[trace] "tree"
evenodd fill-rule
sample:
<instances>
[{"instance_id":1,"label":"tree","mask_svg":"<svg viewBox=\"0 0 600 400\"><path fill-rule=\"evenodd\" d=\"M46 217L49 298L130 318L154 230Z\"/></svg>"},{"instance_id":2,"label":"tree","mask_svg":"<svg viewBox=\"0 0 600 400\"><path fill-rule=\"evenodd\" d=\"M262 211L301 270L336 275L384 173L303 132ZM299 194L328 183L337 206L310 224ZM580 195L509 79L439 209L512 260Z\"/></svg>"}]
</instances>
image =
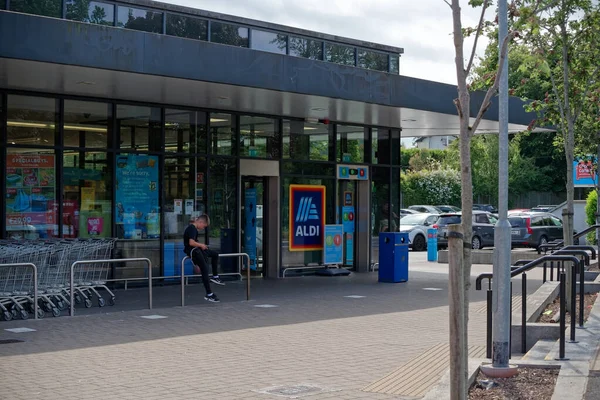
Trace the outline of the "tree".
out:
<instances>
[{"instance_id":1,"label":"tree","mask_svg":"<svg viewBox=\"0 0 600 400\"><path fill-rule=\"evenodd\" d=\"M565 153L566 172L567 208L564 220L563 233L566 245L573 244L573 205L574 197L573 164L576 146L576 136L579 143L589 142L595 133L589 128L594 125L594 116L598 115L598 94L600 94L600 82L597 78L600 66L596 61L600 56L600 7L591 0L524 0L517 26L525 32L522 43L530 49L529 55L519 68L533 77L548 80L550 89L545 93L544 101L534 101L531 105L531 109L537 111L542 117L542 122L555 125L561 134Z\"/></svg>"}]
</instances>

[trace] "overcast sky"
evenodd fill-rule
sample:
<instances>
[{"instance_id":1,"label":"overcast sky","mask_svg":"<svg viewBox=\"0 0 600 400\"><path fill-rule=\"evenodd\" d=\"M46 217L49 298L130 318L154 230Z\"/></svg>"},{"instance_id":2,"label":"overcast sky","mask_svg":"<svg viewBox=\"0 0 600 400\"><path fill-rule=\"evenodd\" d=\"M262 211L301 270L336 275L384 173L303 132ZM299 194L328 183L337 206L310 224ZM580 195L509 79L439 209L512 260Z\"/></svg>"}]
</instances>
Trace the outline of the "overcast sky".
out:
<instances>
[{"instance_id":1,"label":"overcast sky","mask_svg":"<svg viewBox=\"0 0 600 400\"><path fill-rule=\"evenodd\" d=\"M442 0L161 0L171 3L270 22L362 40L404 48L404 54L401 59L400 70L402 75L455 84L456 80L454 61L454 50L452 38L452 15L450 7ZM463 26L475 26L479 17L479 9L473 9L463 0ZM483 54L485 43L480 43L478 54ZM493 10L487 10L490 17ZM465 58L470 55L465 50Z\"/></svg>"}]
</instances>

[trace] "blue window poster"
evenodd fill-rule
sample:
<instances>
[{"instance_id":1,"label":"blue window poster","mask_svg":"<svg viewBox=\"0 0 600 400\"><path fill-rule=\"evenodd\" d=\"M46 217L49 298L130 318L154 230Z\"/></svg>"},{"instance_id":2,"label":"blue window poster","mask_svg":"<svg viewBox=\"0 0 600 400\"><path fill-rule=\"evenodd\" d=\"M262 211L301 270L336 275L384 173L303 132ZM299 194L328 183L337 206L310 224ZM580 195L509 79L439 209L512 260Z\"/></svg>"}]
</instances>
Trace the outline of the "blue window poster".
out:
<instances>
[{"instance_id":1,"label":"blue window poster","mask_svg":"<svg viewBox=\"0 0 600 400\"><path fill-rule=\"evenodd\" d=\"M126 239L147 239L160 237L160 212L158 204L159 196L158 171L158 156L129 154L119 154L116 160L116 199L115 212L118 237Z\"/></svg>"},{"instance_id":2,"label":"blue window poster","mask_svg":"<svg viewBox=\"0 0 600 400\"><path fill-rule=\"evenodd\" d=\"M324 250L323 254L324 258L323 263L324 265L339 264L343 264L343 229L342 225L325 225L325 235Z\"/></svg>"},{"instance_id":3,"label":"blue window poster","mask_svg":"<svg viewBox=\"0 0 600 400\"><path fill-rule=\"evenodd\" d=\"M250 259L250 267L253 271L257 269L257 239L256 234L257 230L256 223L257 222L256 215L256 207L257 193L256 188L250 188L245 190L245 203L244 212L245 216L244 239L244 249Z\"/></svg>"}]
</instances>

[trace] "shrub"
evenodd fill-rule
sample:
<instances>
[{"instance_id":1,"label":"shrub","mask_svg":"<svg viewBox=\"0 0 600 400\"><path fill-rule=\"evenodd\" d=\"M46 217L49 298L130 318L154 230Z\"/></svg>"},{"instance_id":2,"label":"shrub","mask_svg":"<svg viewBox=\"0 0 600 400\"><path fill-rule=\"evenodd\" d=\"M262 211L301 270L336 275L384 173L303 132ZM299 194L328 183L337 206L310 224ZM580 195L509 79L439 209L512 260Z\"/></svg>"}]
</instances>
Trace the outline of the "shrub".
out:
<instances>
[{"instance_id":1,"label":"shrub","mask_svg":"<svg viewBox=\"0 0 600 400\"><path fill-rule=\"evenodd\" d=\"M458 171L447 169L442 169L433 171L424 171L410 172L402 174L401 183L401 187L403 194L404 205L422 204L439 205L460 205L461 193L461 186L460 175Z\"/></svg>"}]
</instances>

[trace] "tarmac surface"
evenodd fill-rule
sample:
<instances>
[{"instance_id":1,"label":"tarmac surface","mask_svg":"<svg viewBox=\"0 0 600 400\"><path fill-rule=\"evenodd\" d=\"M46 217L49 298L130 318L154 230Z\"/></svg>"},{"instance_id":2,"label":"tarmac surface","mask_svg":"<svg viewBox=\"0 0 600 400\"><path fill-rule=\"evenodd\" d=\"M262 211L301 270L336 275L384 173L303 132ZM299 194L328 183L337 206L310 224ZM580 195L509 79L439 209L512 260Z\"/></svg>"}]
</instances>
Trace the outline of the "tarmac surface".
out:
<instances>
[{"instance_id":1,"label":"tarmac surface","mask_svg":"<svg viewBox=\"0 0 600 400\"><path fill-rule=\"evenodd\" d=\"M0 322L0 351L0 373L3 378L0 399L265 399L301 398L318 399L389 399L401 397L362 391L364 387L380 379L433 346L448 342L448 265L426 262L426 253L410 252L409 281L402 283L377 283L377 272L340 277L294 277L277 280L252 279L251 284L251 301L245 301L245 282L229 281L226 286L212 286L223 302L212 305L203 300L203 287L199 284L188 285L186 291L186 308L179 307L180 286L154 286L154 310L147 310L147 289L142 288L116 291L117 304L113 307L78 308L74 317L45 318L38 320ZM470 295L469 345L485 345L485 313L481 312L486 292L474 290L475 275L493 270L491 265L474 265ZM541 268L528 274L528 289L531 294L541 285ZM19 333L6 331L15 328L26 328L35 330ZM2 341L18 340L14 344Z\"/></svg>"}]
</instances>

